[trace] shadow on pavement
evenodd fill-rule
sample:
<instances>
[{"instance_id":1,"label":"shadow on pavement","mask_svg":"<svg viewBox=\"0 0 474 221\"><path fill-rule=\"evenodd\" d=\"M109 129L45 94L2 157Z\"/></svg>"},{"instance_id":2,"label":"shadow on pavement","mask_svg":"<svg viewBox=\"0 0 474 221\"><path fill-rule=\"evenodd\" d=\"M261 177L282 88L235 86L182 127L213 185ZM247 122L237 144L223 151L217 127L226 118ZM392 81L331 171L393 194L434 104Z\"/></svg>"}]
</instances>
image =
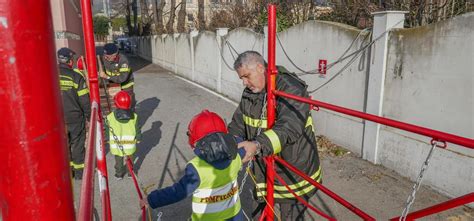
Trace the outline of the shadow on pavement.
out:
<instances>
[{"instance_id":1,"label":"shadow on pavement","mask_svg":"<svg viewBox=\"0 0 474 221\"><path fill-rule=\"evenodd\" d=\"M167 173L171 178L172 182L177 182L177 180L173 175L172 170L171 172L170 165L171 155L174 153L175 162L177 169L178 172L182 174L184 172L184 168L180 168L179 163L180 162L187 162L188 160L178 148L175 143L176 140L179 127L179 122L178 124L177 122L175 131L172 140L167 156L165 163L163 166L163 170L158 184L158 188L162 188ZM183 159L178 159L179 157ZM172 150L177 150L175 151Z\"/></svg>"},{"instance_id":2,"label":"shadow on pavement","mask_svg":"<svg viewBox=\"0 0 474 221\"><path fill-rule=\"evenodd\" d=\"M312 200L308 202L312 205L312 206L330 216L331 217L335 218L336 216L331 209L327 204L325 200L321 197L321 194L325 194L320 191L318 191L312 198ZM313 217L312 215L316 216L318 218L323 218L317 214L313 211L309 209L308 209L306 213L307 216ZM318 204L322 204L319 206L313 202L318 202Z\"/></svg>"},{"instance_id":3,"label":"shadow on pavement","mask_svg":"<svg viewBox=\"0 0 474 221\"><path fill-rule=\"evenodd\" d=\"M186 199L176 203L147 212L147 221L149 216L151 216L151 220L188 220L192 212L191 207L191 197L186 198ZM172 155L174 155L176 170L177 171L182 174L184 172L184 168L179 168L179 162L183 162L183 159L186 163L189 160L185 156L177 147L175 143L177 138L180 124L177 122L173 136L171 144L168 151L167 156L158 184L157 189L163 188L163 186L167 173L173 182L177 182L178 178L174 177L172 171L170 167L172 159ZM141 220L141 215L138 220L142 221Z\"/></svg>"},{"instance_id":4,"label":"shadow on pavement","mask_svg":"<svg viewBox=\"0 0 474 221\"><path fill-rule=\"evenodd\" d=\"M137 144L136 161L134 164L134 168L136 172L138 172L146 156L151 150L153 148L158 145L160 141L162 136L161 127L163 123L160 121L154 121L150 129L142 133L142 137L141 142Z\"/></svg>"},{"instance_id":5,"label":"shadow on pavement","mask_svg":"<svg viewBox=\"0 0 474 221\"><path fill-rule=\"evenodd\" d=\"M138 123L140 128L144 127L143 126L149 118L153 113L154 111L158 106L160 102L159 98L153 97L152 98L148 98L138 103L136 109L137 114L139 118L139 122Z\"/></svg>"}]
</instances>

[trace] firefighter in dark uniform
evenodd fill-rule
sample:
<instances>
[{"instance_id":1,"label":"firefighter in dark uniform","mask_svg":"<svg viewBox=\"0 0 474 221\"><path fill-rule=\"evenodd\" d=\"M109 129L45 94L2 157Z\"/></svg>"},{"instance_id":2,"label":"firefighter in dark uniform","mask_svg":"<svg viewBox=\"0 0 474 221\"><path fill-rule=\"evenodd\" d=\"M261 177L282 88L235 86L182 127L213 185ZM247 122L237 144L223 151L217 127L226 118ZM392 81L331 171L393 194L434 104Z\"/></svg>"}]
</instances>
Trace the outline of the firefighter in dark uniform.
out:
<instances>
[{"instance_id":1,"label":"firefighter in dark uniform","mask_svg":"<svg viewBox=\"0 0 474 221\"><path fill-rule=\"evenodd\" d=\"M131 110L134 110L136 102L133 88L134 84L134 79L132 70L130 66L127 57L124 55L118 53L118 48L114 43L109 43L104 45L103 50L104 48L103 60L105 71L104 73L101 69L100 77L104 78L111 82L115 83L120 84L121 90L126 91L130 95L132 99L132 103Z\"/></svg>"},{"instance_id":2,"label":"firefighter in dark uniform","mask_svg":"<svg viewBox=\"0 0 474 221\"><path fill-rule=\"evenodd\" d=\"M82 179L82 175L84 164L86 130L85 128L86 122L90 117L90 106L89 91L83 76L73 70L74 57L75 52L68 48L61 48L57 53L59 63L60 87L62 96L64 115L67 129L68 143L70 150L70 165L75 179Z\"/></svg>"},{"instance_id":3,"label":"firefighter in dark uniform","mask_svg":"<svg viewBox=\"0 0 474 221\"><path fill-rule=\"evenodd\" d=\"M266 64L263 58L257 51L246 51L238 56L233 65L245 87L239 105L234 114L231 122L228 126L230 133L246 141L239 143L239 148L245 148L247 154L243 161L247 161L255 157L253 171L257 178L257 184L254 190L254 196L257 202L254 206L254 216L261 212L265 205L263 199L266 195L265 166L263 156L277 155L303 172L318 182L321 182L321 170L311 112L310 105L289 99L276 97L276 116L275 123L272 129L267 130L266 109L266 80L265 76ZM275 202L280 204L281 212L281 220L304 220L304 214L307 208L301 203L288 191L284 185L275 180L274 189ZM276 78L276 89L282 91L304 97L309 97L306 83L294 74L288 72L284 67L278 67L278 74ZM305 199L309 199L316 191L314 186L289 170L275 162L275 170L284 180L295 193Z\"/></svg>"}]
</instances>

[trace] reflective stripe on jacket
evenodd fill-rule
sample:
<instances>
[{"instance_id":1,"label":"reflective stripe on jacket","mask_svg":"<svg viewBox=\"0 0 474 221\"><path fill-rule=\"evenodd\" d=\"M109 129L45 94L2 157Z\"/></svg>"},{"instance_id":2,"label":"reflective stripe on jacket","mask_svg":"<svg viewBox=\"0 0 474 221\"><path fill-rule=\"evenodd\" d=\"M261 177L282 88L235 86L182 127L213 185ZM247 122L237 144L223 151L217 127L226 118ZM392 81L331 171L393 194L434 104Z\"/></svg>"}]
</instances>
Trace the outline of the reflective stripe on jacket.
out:
<instances>
[{"instance_id":1,"label":"reflective stripe on jacket","mask_svg":"<svg viewBox=\"0 0 474 221\"><path fill-rule=\"evenodd\" d=\"M134 80L133 73L126 56L120 54L119 57L118 61L110 61L104 60L104 64L105 72L110 78L108 80L114 83L117 83L121 85L121 89L128 89L133 91Z\"/></svg>"},{"instance_id":2,"label":"reflective stripe on jacket","mask_svg":"<svg viewBox=\"0 0 474 221\"><path fill-rule=\"evenodd\" d=\"M65 64L59 64L59 84L62 96L64 116L66 123L75 123L79 122L84 121L90 117L90 107L89 90L83 76L76 72L71 68Z\"/></svg>"},{"instance_id":3,"label":"reflective stripe on jacket","mask_svg":"<svg viewBox=\"0 0 474 221\"><path fill-rule=\"evenodd\" d=\"M114 133L112 133L107 127L107 133L109 134L109 138L110 150L111 154L118 156L131 155L136 152L137 134L138 134L137 127L137 118L138 118L136 113L134 113L132 118L127 121L117 120L113 112L107 116L108 122ZM119 147L119 143L122 145L124 154ZM113 135L115 134L120 142L116 141Z\"/></svg>"},{"instance_id":4,"label":"reflective stripe on jacket","mask_svg":"<svg viewBox=\"0 0 474 221\"><path fill-rule=\"evenodd\" d=\"M217 169L198 157L196 157L189 162L194 166L198 173L200 180L200 184L197 189L193 194L192 205L193 212L192 217L193 220L223 220L231 218L238 214L241 208L237 176L242 164L240 156L238 154L228 167L222 170Z\"/></svg>"}]
</instances>

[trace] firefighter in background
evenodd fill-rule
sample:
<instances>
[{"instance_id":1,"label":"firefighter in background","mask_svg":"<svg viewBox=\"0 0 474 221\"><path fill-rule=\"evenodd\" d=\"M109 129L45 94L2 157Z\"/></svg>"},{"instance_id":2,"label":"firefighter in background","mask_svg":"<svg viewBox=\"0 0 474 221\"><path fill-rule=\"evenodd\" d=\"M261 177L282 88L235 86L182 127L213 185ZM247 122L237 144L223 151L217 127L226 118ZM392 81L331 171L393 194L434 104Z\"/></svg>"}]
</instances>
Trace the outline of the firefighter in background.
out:
<instances>
[{"instance_id":1,"label":"firefighter in background","mask_svg":"<svg viewBox=\"0 0 474 221\"><path fill-rule=\"evenodd\" d=\"M236 138L229 134L222 118L215 113L204 110L190 121L187 134L189 139L189 144L196 156L187 165L185 169L184 176L176 183L171 186L151 192L147 197L140 201L140 207L147 206L155 208L164 206L178 202L192 195L192 220L243 220L243 215L239 195L239 190L237 177L242 165L241 159L245 155L245 151L242 147L238 152Z\"/></svg>"},{"instance_id":2,"label":"firefighter in background","mask_svg":"<svg viewBox=\"0 0 474 221\"><path fill-rule=\"evenodd\" d=\"M109 43L104 45L103 50L103 60L105 72L102 70L100 70L100 77L107 79L110 82L115 83L120 85L121 90L126 91L131 96L132 102L131 107L134 111L136 102L133 88L134 84L134 80L133 73L129 65L128 58L124 55L118 53L118 48L114 43Z\"/></svg>"},{"instance_id":3,"label":"firefighter in background","mask_svg":"<svg viewBox=\"0 0 474 221\"><path fill-rule=\"evenodd\" d=\"M73 70L74 58L75 52L68 48L60 48L57 53L57 57L59 62L60 86L63 104L64 115L67 131L68 143L70 150L71 165L73 173L74 179L82 179L82 175L84 164L86 130L85 128L86 122L90 117L90 108L89 91L83 76Z\"/></svg>"},{"instance_id":4,"label":"firefighter in background","mask_svg":"<svg viewBox=\"0 0 474 221\"><path fill-rule=\"evenodd\" d=\"M136 151L136 145L140 139L141 133L138 124L138 115L131 110L131 97L126 91L119 91L114 98L116 109L106 116L108 127L106 127L106 134L109 139L110 151L115 157L115 176L117 180L121 180L127 171L130 178L132 174L127 169L126 165L124 162L125 157L129 157L132 163L134 158L134 154Z\"/></svg>"},{"instance_id":5,"label":"firefighter in background","mask_svg":"<svg viewBox=\"0 0 474 221\"><path fill-rule=\"evenodd\" d=\"M248 141L239 143L239 147L245 148L247 155L244 162L257 155L253 169L257 177L257 184L253 194L257 201L254 207L254 216L266 206L263 199L266 195L265 164L262 157L276 154L318 182L321 182L321 171L310 105L290 99L276 97L276 116L275 123L272 129L267 129L266 102L266 64L263 58L257 51L246 51L238 56L234 64L234 68L237 72L245 87L240 103L234 114L231 122L228 127L229 133ZM281 214L281 220L304 220L304 214L307 209L303 204L297 201L284 185L275 180L274 189L275 202L280 204ZM282 67L278 67L278 74L276 78L276 89L288 93L303 97L309 97L306 83ZM310 198L315 192L315 187L294 173L275 162L275 170L284 180L296 194L306 199Z\"/></svg>"}]
</instances>

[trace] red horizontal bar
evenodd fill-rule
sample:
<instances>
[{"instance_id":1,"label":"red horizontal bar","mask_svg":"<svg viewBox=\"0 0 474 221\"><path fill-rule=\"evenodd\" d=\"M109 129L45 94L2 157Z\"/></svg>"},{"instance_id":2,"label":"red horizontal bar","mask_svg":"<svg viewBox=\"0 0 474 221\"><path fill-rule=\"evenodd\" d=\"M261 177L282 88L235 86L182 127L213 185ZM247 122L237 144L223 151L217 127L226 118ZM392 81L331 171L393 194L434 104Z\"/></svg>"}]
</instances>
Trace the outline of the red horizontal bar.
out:
<instances>
[{"instance_id":1,"label":"red horizontal bar","mask_svg":"<svg viewBox=\"0 0 474 221\"><path fill-rule=\"evenodd\" d=\"M311 205L301 197L297 195L296 194L292 189L288 187L288 184L284 181L282 177L276 173L275 172L275 176L286 188L296 199L315 212L321 216L327 219L328 220L333 221L337 220L335 218L331 217L323 212L319 210Z\"/></svg>"},{"instance_id":2,"label":"red horizontal bar","mask_svg":"<svg viewBox=\"0 0 474 221\"><path fill-rule=\"evenodd\" d=\"M325 193L330 197L335 200L348 209L357 215L365 220L371 220L375 221L375 218L372 217L356 207L347 201L319 183L312 179L301 171L296 168L292 165L280 158L281 157L273 156L276 161L292 171L307 181L320 190Z\"/></svg>"},{"instance_id":3,"label":"red horizontal bar","mask_svg":"<svg viewBox=\"0 0 474 221\"><path fill-rule=\"evenodd\" d=\"M412 220L420 218L440 212L444 211L463 205L473 202L474 202L474 192L462 196L436 205L411 213L407 215L406 220ZM393 221L397 221L401 218L400 217L396 217L389 220Z\"/></svg>"},{"instance_id":4,"label":"red horizontal bar","mask_svg":"<svg viewBox=\"0 0 474 221\"><path fill-rule=\"evenodd\" d=\"M89 127L88 142L85 157L85 165L82 184L81 193L80 204L78 216L78 221L85 221L92 220L93 198L94 181L95 155L94 156L96 145L96 131L98 120L98 106L96 102L93 102L92 105L91 115Z\"/></svg>"},{"instance_id":5,"label":"red horizontal bar","mask_svg":"<svg viewBox=\"0 0 474 221\"><path fill-rule=\"evenodd\" d=\"M396 128L427 136L432 138L437 141L443 141L448 142L466 147L474 150L474 140L459 136L443 132L422 127L378 116L342 107L337 106L307 98L300 97L295 95L275 90L274 93L276 95L288 98L298 101L310 104L352 116L360 118L378 123Z\"/></svg>"},{"instance_id":6,"label":"red horizontal bar","mask_svg":"<svg viewBox=\"0 0 474 221\"><path fill-rule=\"evenodd\" d=\"M143 201L143 196L140 189L137 179L136 175L134 172L133 168L133 164L130 158L131 157L126 156L126 164L130 174L132 175L132 179L139 197L140 202L142 199ZM142 207L142 220L145 221L146 221L146 207Z\"/></svg>"}]
</instances>

